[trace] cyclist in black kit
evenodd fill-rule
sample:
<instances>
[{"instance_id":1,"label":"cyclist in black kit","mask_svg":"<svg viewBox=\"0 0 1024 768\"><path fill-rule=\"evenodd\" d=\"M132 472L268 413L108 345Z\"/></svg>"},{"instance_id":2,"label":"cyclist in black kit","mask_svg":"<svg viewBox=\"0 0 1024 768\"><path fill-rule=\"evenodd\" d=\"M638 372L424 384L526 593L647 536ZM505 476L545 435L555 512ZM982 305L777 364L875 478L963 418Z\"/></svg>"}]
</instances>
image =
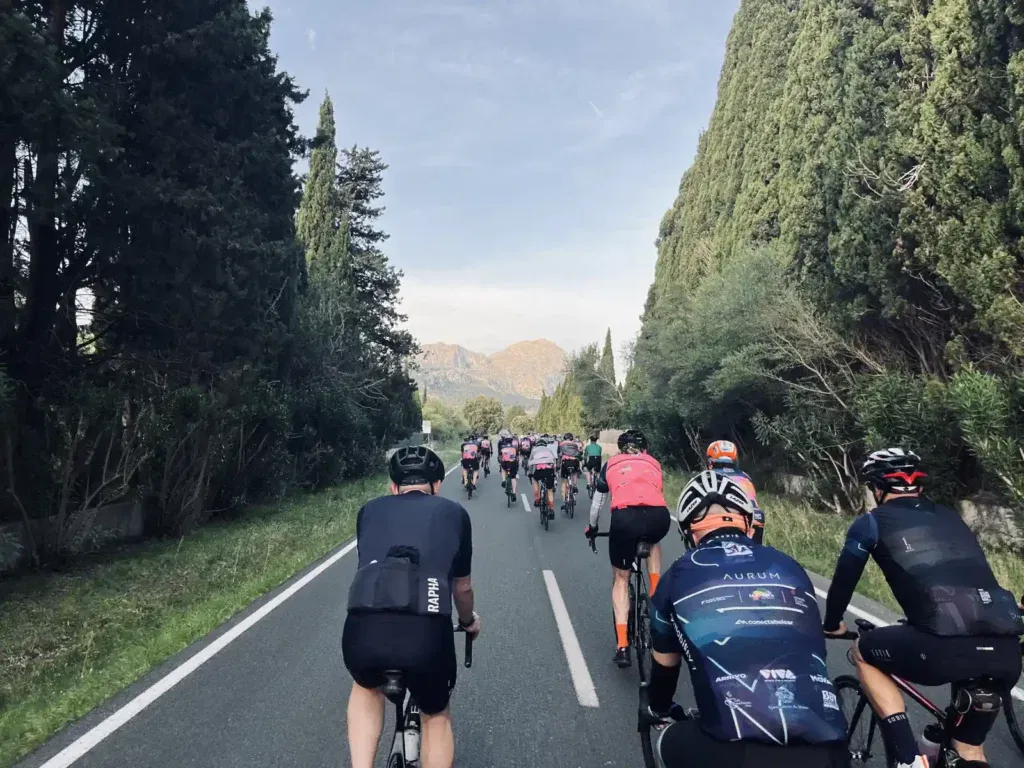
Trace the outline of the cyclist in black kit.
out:
<instances>
[{"instance_id":1,"label":"cyclist in black kit","mask_svg":"<svg viewBox=\"0 0 1024 768\"><path fill-rule=\"evenodd\" d=\"M647 717L669 724L662 732L657 746L664 768L849 768L851 758L845 742L846 724L826 667L826 645L812 583L803 568L792 558L753 539L755 513L751 502L739 485L729 477L707 471L693 478L681 494L675 516L689 551L664 574L651 600L653 653ZM683 657L687 662L700 718L680 720L682 712L672 701Z\"/></svg>"},{"instance_id":2,"label":"cyclist in black kit","mask_svg":"<svg viewBox=\"0 0 1024 768\"><path fill-rule=\"evenodd\" d=\"M446 472L440 458L426 447L399 448L389 460L390 495L369 501L357 514L358 569L351 585L342 641L343 659L354 681L348 705L348 734L352 768L372 768L384 720L383 670L402 670L407 687L421 710L422 768L452 768L454 751L449 702L456 677L456 660L451 615L453 601L462 627L474 636L480 629L471 582L472 534L470 516L460 504L436 495Z\"/></svg>"},{"instance_id":3,"label":"cyclist in black kit","mask_svg":"<svg viewBox=\"0 0 1024 768\"><path fill-rule=\"evenodd\" d=\"M907 624L880 627L862 636L855 646L855 659L862 684L880 719L885 736L895 750L898 766L926 766L907 718L902 697L890 674L926 686L963 683L969 679L988 676L1000 682L1001 691L959 688L955 695L965 714L953 729L955 755L947 753L946 764L960 768L982 768L986 765L982 745L999 712L999 697L1008 694L1021 672L1019 636L1024 630L1015 596L999 586L975 536L956 512L921 497L921 480L926 477L917 454L897 448L873 452L860 469L879 506L852 523L828 592L824 628L827 634L842 635L846 629L842 619L869 556L875 559L907 618Z\"/></svg>"}]
</instances>

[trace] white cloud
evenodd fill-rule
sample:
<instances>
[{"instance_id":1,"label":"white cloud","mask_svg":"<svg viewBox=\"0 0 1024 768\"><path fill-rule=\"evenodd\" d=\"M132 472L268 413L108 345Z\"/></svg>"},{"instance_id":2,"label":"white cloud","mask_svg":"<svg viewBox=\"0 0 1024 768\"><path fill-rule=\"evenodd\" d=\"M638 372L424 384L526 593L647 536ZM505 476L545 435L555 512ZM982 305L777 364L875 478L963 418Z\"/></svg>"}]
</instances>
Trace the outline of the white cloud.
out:
<instances>
[{"instance_id":1,"label":"white cloud","mask_svg":"<svg viewBox=\"0 0 1024 768\"><path fill-rule=\"evenodd\" d=\"M306 36L309 46L312 50L316 50L316 31L311 28L307 28L306 32Z\"/></svg>"},{"instance_id":2,"label":"white cloud","mask_svg":"<svg viewBox=\"0 0 1024 768\"><path fill-rule=\"evenodd\" d=\"M653 259L647 268L638 268L635 260L622 260L618 268L593 275L586 259L570 258L552 258L542 275L534 267L507 260L482 266L472 264L462 271L406 271L402 286L402 311L409 316L407 327L421 343L443 342L459 344L475 351L492 353L520 340L548 338L569 352L591 343L603 343L606 328L611 328L618 371L625 370L620 354L624 343L635 338L640 329L640 315L653 275Z\"/></svg>"}]
</instances>

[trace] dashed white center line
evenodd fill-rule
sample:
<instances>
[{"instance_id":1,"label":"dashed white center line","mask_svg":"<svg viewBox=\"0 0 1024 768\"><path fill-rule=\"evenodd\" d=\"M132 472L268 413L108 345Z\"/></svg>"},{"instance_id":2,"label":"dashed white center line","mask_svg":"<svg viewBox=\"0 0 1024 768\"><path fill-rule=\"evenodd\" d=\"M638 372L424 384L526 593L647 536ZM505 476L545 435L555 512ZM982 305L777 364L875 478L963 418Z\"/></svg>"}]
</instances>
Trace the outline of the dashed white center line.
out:
<instances>
[{"instance_id":1,"label":"dashed white center line","mask_svg":"<svg viewBox=\"0 0 1024 768\"><path fill-rule=\"evenodd\" d=\"M528 512L532 511L527 497L525 493L521 494L521 498L524 508Z\"/></svg>"},{"instance_id":2,"label":"dashed white center line","mask_svg":"<svg viewBox=\"0 0 1024 768\"><path fill-rule=\"evenodd\" d=\"M543 575L563 647L578 700L581 706L596 708L599 704L595 686L590 674L579 642L555 577L552 571L544 570Z\"/></svg>"}]
</instances>

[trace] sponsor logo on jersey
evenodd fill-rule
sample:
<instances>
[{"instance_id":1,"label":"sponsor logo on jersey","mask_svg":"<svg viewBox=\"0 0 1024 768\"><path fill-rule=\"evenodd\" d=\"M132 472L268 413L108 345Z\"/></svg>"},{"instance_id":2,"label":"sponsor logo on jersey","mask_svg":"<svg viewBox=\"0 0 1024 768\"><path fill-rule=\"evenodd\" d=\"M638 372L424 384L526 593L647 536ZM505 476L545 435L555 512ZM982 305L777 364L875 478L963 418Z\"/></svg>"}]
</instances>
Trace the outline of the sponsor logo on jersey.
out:
<instances>
[{"instance_id":1,"label":"sponsor logo on jersey","mask_svg":"<svg viewBox=\"0 0 1024 768\"><path fill-rule=\"evenodd\" d=\"M748 546L734 542L728 541L723 544L722 549L727 557L747 556L753 554L753 550Z\"/></svg>"},{"instance_id":2,"label":"sponsor logo on jersey","mask_svg":"<svg viewBox=\"0 0 1024 768\"><path fill-rule=\"evenodd\" d=\"M803 598L797 595L793 595L793 599L795 604L800 607L803 608L809 607L807 601Z\"/></svg>"},{"instance_id":3,"label":"sponsor logo on jersey","mask_svg":"<svg viewBox=\"0 0 1024 768\"><path fill-rule=\"evenodd\" d=\"M781 573L777 572L763 572L757 573L751 572L743 573L725 574L723 580L729 581L734 580L755 580L778 579L782 578Z\"/></svg>"},{"instance_id":4,"label":"sponsor logo on jersey","mask_svg":"<svg viewBox=\"0 0 1024 768\"><path fill-rule=\"evenodd\" d=\"M830 679L824 676L812 674L809 678L814 682L824 685L832 685Z\"/></svg>"},{"instance_id":5,"label":"sponsor logo on jersey","mask_svg":"<svg viewBox=\"0 0 1024 768\"><path fill-rule=\"evenodd\" d=\"M726 693L725 702L728 707L732 709L749 708L752 706L751 702L739 699L735 697L730 693Z\"/></svg>"},{"instance_id":6,"label":"sponsor logo on jersey","mask_svg":"<svg viewBox=\"0 0 1024 768\"><path fill-rule=\"evenodd\" d=\"M777 619L749 620L741 619L734 622L734 626L793 626L794 622L789 620Z\"/></svg>"},{"instance_id":7,"label":"sponsor logo on jersey","mask_svg":"<svg viewBox=\"0 0 1024 768\"><path fill-rule=\"evenodd\" d=\"M840 708L837 700L837 696L831 691L822 690L822 695L823 705L826 709L830 709L838 711Z\"/></svg>"},{"instance_id":8,"label":"sponsor logo on jersey","mask_svg":"<svg viewBox=\"0 0 1024 768\"><path fill-rule=\"evenodd\" d=\"M710 604L732 599L736 596L733 595L725 595L727 596L722 596L710 598L701 601L699 605L705 605Z\"/></svg>"},{"instance_id":9,"label":"sponsor logo on jersey","mask_svg":"<svg viewBox=\"0 0 1024 768\"><path fill-rule=\"evenodd\" d=\"M768 600L774 599L774 594L772 591L765 589L755 589L750 593L750 597L755 601Z\"/></svg>"},{"instance_id":10,"label":"sponsor logo on jersey","mask_svg":"<svg viewBox=\"0 0 1024 768\"><path fill-rule=\"evenodd\" d=\"M427 582L427 590L428 602L427 611L433 613L440 613L440 596L439 579L432 577L428 577Z\"/></svg>"},{"instance_id":11,"label":"sponsor logo on jersey","mask_svg":"<svg viewBox=\"0 0 1024 768\"><path fill-rule=\"evenodd\" d=\"M792 691L788 687L782 686L775 691L775 696L777 701L780 706L790 705L795 701L795 697Z\"/></svg>"},{"instance_id":12,"label":"sponsor logo on jersey","mask_svg":"<svg viewBox=\"0 0 1024 768\"><path fill-rule=\"evenodd\" d=\"M796 681L796 676L792 671L787 669L760 669L760 674L766 681Z\"/></svg>"},{"instance_id":13,"label":"sponsor logo on jersey","mask_svg":"<svg viewBox=\"0 0 1024 768\"><path fill-rule=\"evenodd\" d=\"M740 673L741 674L733 674L721 676L715 679L715 683L718 683L727 681L746 680L748 675Z\"/></svg>"}]
</instances>

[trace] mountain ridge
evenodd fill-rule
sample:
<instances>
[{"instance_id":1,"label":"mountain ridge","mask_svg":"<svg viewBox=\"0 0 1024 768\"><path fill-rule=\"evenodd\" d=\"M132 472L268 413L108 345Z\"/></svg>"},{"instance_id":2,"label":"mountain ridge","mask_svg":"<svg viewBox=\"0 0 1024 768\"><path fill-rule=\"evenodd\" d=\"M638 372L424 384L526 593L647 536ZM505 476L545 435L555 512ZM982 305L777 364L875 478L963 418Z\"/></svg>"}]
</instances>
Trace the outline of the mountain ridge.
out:
<instances>
[{"instance_id":1,"label":"mountain ridge","mask_svg":"<svg viewBox=\"0 0 1024 768\"><path fill-rule=\"evenodd\" d=\"M568 354L553 342L542 338L516 342L490 355L474 351L460 345L440 342L421 345L421 353L416 359L417 369L414 376L421 389L426 388L428 398L434 396L443 401L457 403L479 396L496 397L506 405L521 405L529 409L538 406L542 392L551 393L564 377L564 369Z\"/></svg>"}]
</instances>

